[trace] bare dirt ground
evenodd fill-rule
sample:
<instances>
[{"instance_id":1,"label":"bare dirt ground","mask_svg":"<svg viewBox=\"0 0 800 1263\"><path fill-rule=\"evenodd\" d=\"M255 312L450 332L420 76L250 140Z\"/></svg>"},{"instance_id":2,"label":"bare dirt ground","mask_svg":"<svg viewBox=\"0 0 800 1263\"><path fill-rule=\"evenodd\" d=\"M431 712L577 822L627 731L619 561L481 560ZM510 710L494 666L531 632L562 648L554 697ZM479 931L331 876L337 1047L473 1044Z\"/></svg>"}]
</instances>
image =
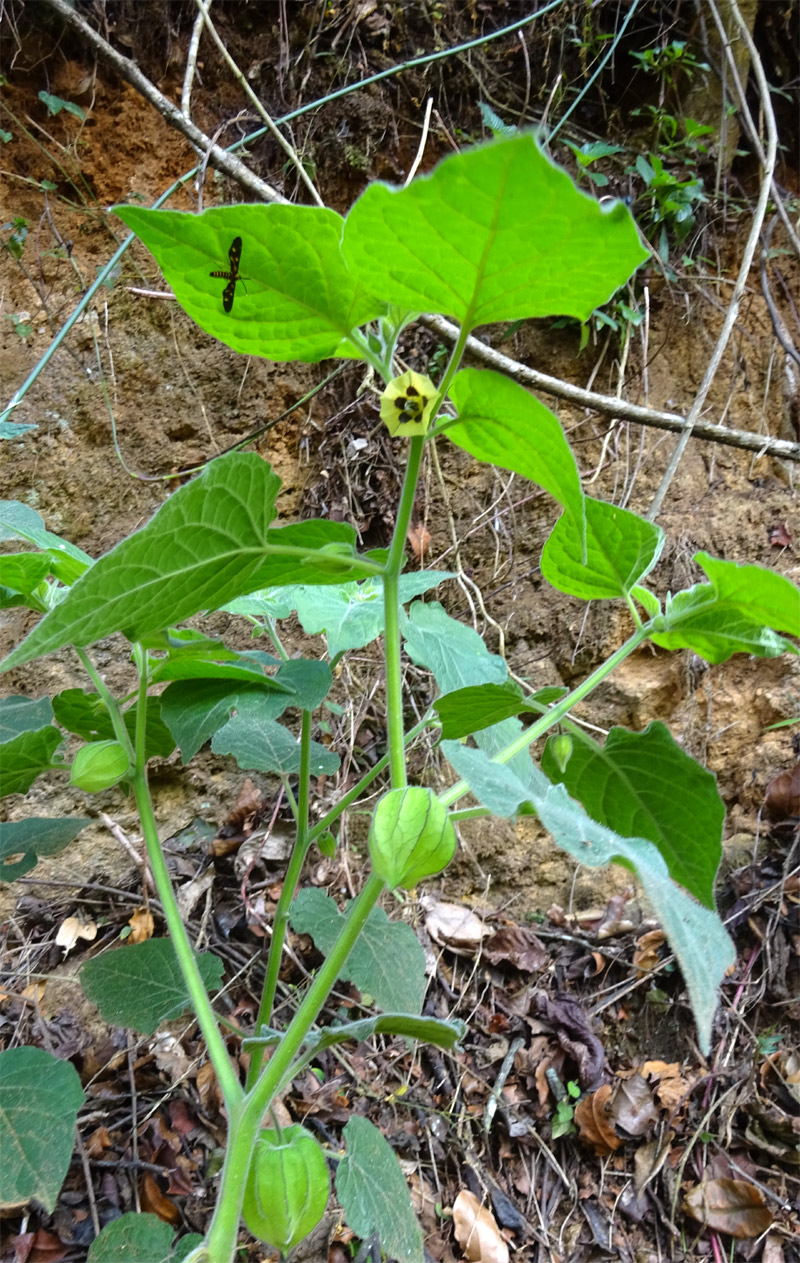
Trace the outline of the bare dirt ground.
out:
<instances>
[{"instance_id":1,"label":"bare dirt ground","mask_svg":"<svg viewBox=\"0 0 800 1263\"><path fill-rule=\"evenodd\" d=\"M800 714L798 660L734 658L720 667L644 648L583 709L580 717L604 730L663 720L686 750L716 774L728 813L720 905L730 915L741 958L709 1063L698 1055L675 973L644 961L644 935L654 931L625 871L582 873L531 824L467 823L462 852L433 893L473 909L493 933L513 929L514 950L439 956L429 1011L470 1016L471 1034L460 1060L441 1064L426 1051L393 1067L365 1046L319 1083L295 1084L288 1108L332 1138L353 1109L381 1125L404 1162L433 1259L461 1259L447 1211L462 1186L487 1200L518 1257L541 1260L760 1258L769 1263L799 1258L798 844L790 826L772 836L762 814L767 785L796 764L795 729L770 727ZM288 411L320 380L323 368L249 361L200 333L171 299L151 256L136 243L12 415L36 428L2 444L2 495L36 508L51 529L98 556L146 520L190 469ZM197 1033L179 1024L180 1070L158 1061L149 1042L104 1027L75 982L88 943L67 957L53 942L59 923L79 909L113 937L145 900L138 863L99 817L97 802L125 835L137 833L132 803L113 790L88 808L98 825L2 896L8 994L0 993L0 1039L41 1045L72 1059L98 1099L82 1132L88 1167L77 1158L55 1215L10 1220L2 1260L85 1259L94 1225L136 1205L197 1231L205 1226L207 1164L225 1137L219 1107L197 1067ZM28 231L21 259L3 250L1 347L3 396L19 388L125 232L108 208L123 200L149 205L198 160L192 146L40 3L0 5L4 67L1 182L3 242L21 219ZM327 204L344 213L370 179L403 180L418 150L426 97L436 104L421 168L485 134L477 101L487 101L506 122L534 124L551 108L563 112L597 58L592 38L616 28L610 3L590 20L584 5L569 2L538 25L456 58L405 71L299 118L290 131ZM551 501L501 470L489 475L462 452L443 447L440 472L427 468L419 505L434 563L464 574L438 594L451 614L473 624L532 687L578 682L626 639L627 615L602 604L586 608L545 586L538 559L556 514ZM702 212L673 273L653 268L635 296L645 316L623 358L621 334L600 326L581 352L578 329L536 322L489 334L503 353L559 378L657 408L688 412L721 326L757 194L757 165L741 156ZM529 4L251 4L229 0L213 13L228 48L274 117L410 57L471 39L530 11ZM696 577L695 551L773 568L798 583L796 470L789 462L691 440L658 519L669 541L655 576L660 596ZM376 435L377 406L352 369L256 441L284 483L278 507L284 520L326 513L354 522L370 547L387 542L400 471L391 441ZM706 407L709 420L763 435L800 440L792 379L756 270ZM646 513L665 469L675 438L549 400L569 433L590 493ZM194 875L242 792L244 773L206 752L184 772L176 756L153 769L154 801L177 881ZM629 52L671 39L702 40L703 22L650 2L563 138L607 137L636 148L652 84L631 78ZM78 8L171 99L179 100L195 11L191 4L108 2ZM259 864L246 907L233 858L219 859L213 899L193 912L232 976L259 950L282 875L280 863ZM754 35L775 84L791 84L780 110L779 186L797 201L797 29L789 4L759 4ZM198 125L227 145L256 125L239 87L208 38L201 45L191 109ZM590 1042L598 1039L615 1103L597 1124L579 1118L579 1135L549 1138L555 1104L545 1071L567 1083ZM703 1173L762 1189L758 1230L720 1236L699 1227L682 1200ZM332 698L358 721L333 733L363 760L381 756L382 698L370 692L378 661L365 652L343 669ZM36 697L85 682L67 652L7 676L6 691ZM316 856L307 880L339 893L358 888L364 844L355 830L330 862ZM6 818L88 811L85 800L51 782L5 802ZM795 342L800 268L779 228L775 300ZM288 197L304 197L274 140L249 146L247 162ZM492 1131L483 1126L490 1087L514 1041L520 1041ZM202 206L252 199L208 166ZM108 641L95 657L113 687L131 672L120 642ZM632 1085L647 1098L651 1126L638 1132L619 1102ZM414 367L437 350L430 333L412 330L403 352ZM130 1090L134 1077L139 1105L138 1158L154 1167L147 1183L132 1157ZM0 643L4 653L35 620L4 610ZM335 1224L316 1257L342 1263L351 1245ZM584 1025L570 1043L557 997L580 1004ZM82 108L51 117L37 95L42 89ZM171 199L173 209L199 209L196 181ZM221 614L214 631L243 646L247 635ZM432 752L418 774L432 784L441 771ZM232 992L243 1023L253 987ZM618 914L612 938L597 937L612 905ZM275 786L254 775L255 791L271 805ZM575 170L573 154L559 139L552 156ZM295 942L299 962L316 962L310 941ZM550 992L553 1010L534 1010L534 993ZM605 191L627 195L621 176ZM407 911L424 932L423 908Z\"/></svg>"}]
</instances>

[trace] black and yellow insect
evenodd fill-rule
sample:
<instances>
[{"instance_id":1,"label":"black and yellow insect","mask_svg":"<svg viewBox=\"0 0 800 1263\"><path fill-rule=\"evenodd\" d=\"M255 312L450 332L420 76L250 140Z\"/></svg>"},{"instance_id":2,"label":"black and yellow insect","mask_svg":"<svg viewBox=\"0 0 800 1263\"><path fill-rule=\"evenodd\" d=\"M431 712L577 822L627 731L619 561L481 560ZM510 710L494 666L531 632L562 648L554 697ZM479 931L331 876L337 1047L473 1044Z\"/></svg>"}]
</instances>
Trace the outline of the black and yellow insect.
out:
<instances>
[{"instance_id":1,"label":"black and yellow insect","mask_svg":"<svg viewBox=\"0 0 800 1263\"><path fill-rule=\"evenodd\" d=\"M232 242L228 252L229 262L229 270L214 270L209 273L211 278L226 279L228 283L223 291L222 300L224 311L228 314L232 309L237 281L242 279L239 272L242 248L242 238L237 236Z\"/></svg>"}]
</instances>

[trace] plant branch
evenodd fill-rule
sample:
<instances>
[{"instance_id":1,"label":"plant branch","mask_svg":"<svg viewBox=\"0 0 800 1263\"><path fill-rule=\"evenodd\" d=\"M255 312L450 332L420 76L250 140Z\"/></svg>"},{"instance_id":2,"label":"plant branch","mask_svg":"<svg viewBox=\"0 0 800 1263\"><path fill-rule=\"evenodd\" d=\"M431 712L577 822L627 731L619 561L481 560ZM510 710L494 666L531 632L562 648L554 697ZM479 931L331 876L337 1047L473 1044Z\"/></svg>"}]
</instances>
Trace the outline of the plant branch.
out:
<instances>
[{"instance_id":1,"label":"plant branch","mask_svg":"<svg viewBox=\"0 0 800 1263\"><path fill-rule=\"evenodd\" d=\"M206 0L195 0L208 30L230 70L268 129L295 167L302 182L306 187L317 206L323 207L324 203L305 169L297 152L288 140L284 137L250 85L217 31L210 17Z\"/></svg>"},{"instance_id":2,"label":"plant branch","mask_svg":"<svg viewBox=\"0 0 800 1263\"><path fill-rule=\"evenodd\" d=\"M274 189L249 170L247 166L234 155L217 145L172 102L152 84L133 61L121 55L65 0L46 0L64 21L77 32L103 60L109 64L159 112L168 124L183 134L197 150L208 153L214 166L239 183L260 200L267 202L282 202L286 200Z\"/></svg>"},{"instance_id":3,"label":"plant branch","mask_svg":"<svg viewBox=\"0 0 800 1263\"><path fill-rule=\"evenodd\" d=\"M303 709L301 724L301 741L296 838L275 912L267 963L266 975L261 1000L255 1022L255 1032L270 1024L291 906L310 844L308 824L310 771L311 713ZM246 1080L246 1091L250 1091L255 1085L262 1070L264 1050L253 1050Z\"/></svg>"},{"instance_id":4,"label":"plant branch","mask_svg":"<svg viewBox=\"0 0 800 1263\"><path fill-rule=\"evenodd\" d=\"M477 338L470 336L466 342L466 349L471 355L522 384L570 403L610 417L681 434L689 423L681 414L652 409L610 396L602 395L540 372L521 363L487 346ZM800 443L766 437L751 432L731 429L698 419L692 427L692 437L754 452L761 456L769 456L800 462ZM422 316L419 321L433 332L449 341L455 341L459 333L458 327L440 316Z\"/></svg>"}]
</instances>

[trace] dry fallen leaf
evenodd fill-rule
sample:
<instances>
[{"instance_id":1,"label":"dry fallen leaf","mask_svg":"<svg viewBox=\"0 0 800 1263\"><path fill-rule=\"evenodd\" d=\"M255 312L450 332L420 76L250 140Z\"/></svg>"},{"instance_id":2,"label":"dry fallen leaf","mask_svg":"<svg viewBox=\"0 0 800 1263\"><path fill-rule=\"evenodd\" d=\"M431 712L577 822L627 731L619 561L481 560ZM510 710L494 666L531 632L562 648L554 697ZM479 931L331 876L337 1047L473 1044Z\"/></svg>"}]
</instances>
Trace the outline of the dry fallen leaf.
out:
<instances>
[{"instance_id":1,"label":"dry fallen leaf","mask_svg":"<svg viewBox=\"0 0 800 1263\"><path fill-rule=\"evenodd\" d=\"M623 1142L616 1134L606 1114L606 1107L612 1092L611 1085L604 1084L593 1093L579 1102L575 1109L574 1118L579 1128L579 1134L582 1142L593 1149L598 1156L606 1156L621 1146Z\"/></svg>"},{"instance_id":2,"label":"dry fallen leaf","mask_svg":"<svg viewBox=\"0 0 800 1263\"><path fill-rule=\"evenodd\" d=\"M489 1209L481 1205L475 1196L467 1190L462 1190L458 1195L453 1206L453 1220L456 1239L464 1252L464 1258L470 1263L509 1263L509 1248L499 1229L494 1217Z\"/></svg>"},{"instance_id":3,"label":"dry fallen leaf","mask_svg":"<svg viewBox=\"0 0 800 1263\"><path fill-rule=\"evenodd\" d=\"M55 941L58 946L63 948L65 957L74 948L79 939L93 941L97 935L97 927L94 921L85 921L79 914L65 919L60 926L56 935Z\"/></svg>"},{"instance_id":4,"label":"dry fallen leaf","mask_svg":"<svg viewBox=\"0 0 800 1263\"><path fill-rule=\"evenodd\" d=\"M493 965L506 960L517 968L528 973L539 971L545 968L549 962L549 956L543 944L530 929L516 925L508 925L502 927L488 939L483 948L486 957Z\"/></svg>"},{"instance_id":5,"label":"dry fallen leaf","mask_svg":"<svg viewBox=\"0 0 800 1263\"><path fill-rule=\"evenodd\" d=\"M800 761L791 770L781 773L770 781L765 792L765 805L767 813L772 820L783 820L787 818L800 816Z\"/></svg>"},{"instance_id":6,"label":"dry fallen leaf","mask_svg":"<svg viewBox=\"0 0 800 1263\"><path fill-rule=\"evenodd\" d=\"M659 965L659 950L666 940L662 930L658 929L644 934L638 939L633 957L633 962L641 975L651 971Z\"/></svg>"},{"instance_id":7,"label":"dry fallen leaf","mask_svg":"<svg viewBox=\"0 0 800 1263\"><path fill-rule=\"evenodd\" d=\"M180 1213L176 1204L162 1193L154 1176L149 1172L145 1172L140 1182L140 1198L142 1210L147 1213L153 1213L165 1222L175 1225L180 1219Z\"/></svg>"},{"instance_id":8,"label":"dry fallen leaf","mask_svg":"<svg viewBox=\"0 0 800 1263\"><path fill-rule=\"evenodd\" d=\"M431 939L440 946L448 948L458 954L469 955L477 953L484 938L488 937L492 932L477 915L464 905L441 902L431 897L425 896L421 901L426 913L425 927Z\"/></svg>"},{"instance_id":9,"label":"dry fallen leaf","mask_svg":"<svg viewBox=\"0 0 800 1263\"><path fill-rule=\"evenodd\" d=\"M424 561L429 550L431 539L430 533L423 523L419 523L415 526L408 527L407 536L407 540L417 561Z\"/></svg>"},{"instance_id":10,"label":"dry fallen leaf","mask_svg":"<svg viewBox=\"0 0 800 1263\"><path fill-rule=\"evenodd\" d=\"M131 932L129 936L129 942L135 944L143 942L151 938L154 933L154 917L147 907L141 906L135 910L128 923L131 927Z\"/></svg>"},{"instance_id":11,"label":"dry fallen leaf","mask_svg":"<svg viewBox=\"0 0 800 1263\"><path fill-rule=\"evenodd\" d=\"M740 1239L753 1239L768 1231L775 1217L765 1203L764 1197L760 1190L746 1181L722 1178L706 1180L693 1188L683 1200L682 1207L685 1213L705 1226Z\"/></svg>"},{"instance_id":12,"label":"dry fallen leaf","mask_svg":"<svg viewBox=\"0 0 800 1263\"><path fill-rule=\"evenodd\" d=\"M639 1074L635 1074L615 1085L608 1111L609 1118L630 1136L642 1136L651 1131L658 1119L658 1112L655 1106L651 1089L644 1078Z\"/></svg>"}]
</instances>

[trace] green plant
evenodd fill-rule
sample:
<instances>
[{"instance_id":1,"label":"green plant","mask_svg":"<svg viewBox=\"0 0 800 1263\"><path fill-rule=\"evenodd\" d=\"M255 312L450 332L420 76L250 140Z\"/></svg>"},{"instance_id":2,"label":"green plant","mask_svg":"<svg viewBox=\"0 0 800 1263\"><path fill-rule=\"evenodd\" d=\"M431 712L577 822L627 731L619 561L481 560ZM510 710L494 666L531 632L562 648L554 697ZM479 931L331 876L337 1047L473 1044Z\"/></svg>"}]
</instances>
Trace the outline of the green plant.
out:
<instances>
[{"instance_id":1,"label":"green plant","mask_svg":"<svg viewBox=\"0 0 800 1263\"><path fill-rule=\"evenodd\" d=\"M575 1106L581 1095L580 1085L574 1081L568 1081L565 1089L561 1087L564 1094L557 1101L556 1107L551 1126L552 1139L557 1139L561 1137L576 1134L577 1130L574 1122Z\"/></svg>"},{"instance_id":2,"label":"green plant","mask_svg":"<svg viewBox=\"0 0 800 1263\"><path fill-rule=\"evenodd\" d=\"M618 861L637 873L681 967L703 1050L708 1050L718 990L734 952L713 904L724 813L712 776L685 754L659 722L638 733L614 728L602 747L569 721L569 712L645 642L722 662L736 652L772 657L795 649L781 633L800 634L800 607L795 586L772 571L696 555L706 579L661 601L643 584L664 546L661 529L633 513L584 496L575 460L556 417L520 386L494 372L460 367L467 336L476 325L556 314L587 321L647 256L625 206L602 207L582 194L525 134L447 158L433 173L403 189L371 184L344 219L325 209L286 205L219 207L198 216L125 207L117 213L151 248L182 306L205 330L239 351L278 360L347 357L366 363L384 384L380 413L407 448L405 478L389 549L360 552L352 526L322 519L275 525L279 478L257 454L226 454L173 494L149 523L97 560L48 532L35 512L17 503L0 506L0 534L27 550L0 557L1 600L43 612L40 622L0 665L6 671L72 645L92 687L36 700L12 697L1 706L0 792L24 793L43 772L66 773L65 732L99 748L100 783L122 776L133 793L169 936L99 954L82 967L81 986L109 1021L145 1032L192 1006L225 1102L230 1132L214 1215L204 1241L180 1241L179 1256L195 1263L229 1263L235 1252L265 1111L320 1051L346 1040L386 1034L454 1047L464 1025L420 1016L425 980L425 957L409 925L390 921L378 902L389 887L437 872L452 853L454 825L465 816L537 814L558 845L592 868ZM404 552L425 446L445 441L541 485L563 510L541 555L542 575L557 589L579 599L621 601L632 623L626 643L574 689L530 692L509 681L506 663L437 603L418 599L449 577L443 572L403 572ZM210 997L221 983L221 961L194 952L184 929L159 841L147 777L147 762L179 747L185 763L210 739L213 751L280 779L296 820L296 839L275 916L259 1012L244 1048L251 1056L244 1085L227 1049ZM35 1048L15 1048L0 1055L2 1169L0 1192L14 1206L33 1197L52 1210L66 1168L82 1092L73 1067ZM337 771L337 753L312 739L314 716L328 694L339 658L378 639L382 642L388 752L311 825L312 777ZM364 1240L378 1233L385 1255L422 1263L422 1241L397 1159L376 1127L356 1115L346 1125L334 1184L349 1225ZM385 772L390 785L371 814L372 871L344 913L320 889L295 890L312 844L332 845L332 830ZM438 387L422 374L393 372L398 338L419 311L440 312L458 321L460 333ZM0 825L2 876L11 881L69 843L87 821L31 818ZM281 956L288 924L312 936L324 959L285 1029L271 1025ZM128 1214L99 1234L89 1263L120 1256L123 1241L159 1258L173 1258L169 1226ZM88 647L119 631L127 638L140 681L133 696L113 696ZM248 619L270 648L236 652L184 621L219 608ZM408 752L430 731L459 779L443 792L408 784ZM371 996L381 1013L330 1027L317 1022L339 976ZM401 649L434 680L436 699L418 724L405 729ZM288 658L279 623L292 613L309 635L325 635L328 660ZM551 732L555 735L536 766L529 750ZM280 721L289 709L300 718L292 728ZM480 805L455 807L470 792Z\"/></svg>"}]
</instances>

